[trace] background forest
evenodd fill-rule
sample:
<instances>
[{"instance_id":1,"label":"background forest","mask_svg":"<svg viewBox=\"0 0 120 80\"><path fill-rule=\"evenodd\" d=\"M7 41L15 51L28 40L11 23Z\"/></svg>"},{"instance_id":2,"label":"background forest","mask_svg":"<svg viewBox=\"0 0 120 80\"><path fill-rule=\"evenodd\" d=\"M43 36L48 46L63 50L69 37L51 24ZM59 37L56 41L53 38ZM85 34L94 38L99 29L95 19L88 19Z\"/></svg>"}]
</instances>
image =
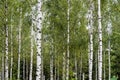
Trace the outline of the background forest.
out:
<instances>
[{"instance_id":1,"label":"background forest","mask_svg":"<svg viewBox=\"0 0 120 80\"><path fill-rule=\"evenodd\" d=\"M110 80L114 76L118 77L118 80L120 80L120 22L120 0L0 0L0 80Z\"/></svg>"}]
</instances>

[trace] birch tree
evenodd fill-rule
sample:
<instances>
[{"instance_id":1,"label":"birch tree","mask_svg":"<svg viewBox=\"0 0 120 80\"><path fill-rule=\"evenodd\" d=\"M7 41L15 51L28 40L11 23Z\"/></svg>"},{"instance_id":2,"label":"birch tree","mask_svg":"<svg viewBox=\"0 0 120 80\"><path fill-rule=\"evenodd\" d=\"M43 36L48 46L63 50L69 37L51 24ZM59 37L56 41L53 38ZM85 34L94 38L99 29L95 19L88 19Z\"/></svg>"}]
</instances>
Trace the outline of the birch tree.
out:
<instances>
[{"instance_id":1,"label":"birch tree","mask_svg":"<svg viewBox=\"0 0 120 80\"><path fill-rule=\"evenodd\" d=\"M4 52L5 45L3 43L2 52L2 75L1 76L2 80L5 80L5 53L4 55L5 51ZM3 30L2 34L4 35L5 33ZM3 38L2 42L4 43L5 41Z\"/></svg>"},{"instance_id":2,"label":"birch tree","mask_svg":"<svg viewBox=\"0 0 120 80\"><path fill-rule=\"evenodd\" d=\"M111 76L111 57L110 59L111 53L110 55L111 49L111 44L110 37L112 32L111 28L112 30L112 25L110 19L110 12L109 12L110 10L110 0L108 0L108 14L109 14L108 17L107 29L108 35L108 58L109 68L108 72L109 70L109 80L110 80Z\"/></svg>"},{"instance_id":3,"label":"birch tree","mask_svg":"<svg viewBox=\"0 0 120 80\"><path fill-rule=\"evenodd\" d=\"M54 80L53 79L53 38L51 42L52 42L50 45L51 46L50 51L50 80Z\"/></svg>"},{"instance_id":4,"label":"birch tree","mask_svg":"<svg viewBox=\"0 0 120 80\"><path fill-rule=\"evenodd\" d=\"M89 12L88 16L89 14L88 18L89 22L88 21L89 33L89 39L90 37L89 42L90 40L89 45L89 51L90 49L89 54L89 80L92 80L92 76L93 64L93 8L94 8L93 4L93 0L90 0L90 7Z\"/></svg>"},{"instance_id":5,"label":"birch tree","mask_svg":"<svg viewBox=\"0 0 120 80\"><path fill-rule=\"evenodd\" d=\"M70 25L70 20L69 22L70 18L70 0L67 1L68 6L67 13L67 60L66 65L67 63L66 68L66 80L69 80L69 40L70 38L69 33L70 35L69 31Z\"/></svg>"},{"instance_id":6,"label":"birch tree","mask_svg":"<svg viewBox=\"0 0 120 80\"><path fill-rule=\"evenodd\" d=\"M12 80L13 67L13 27L12 23L13 19L12 18L12 13L11 16L11 37L10 35L11 39L11 44L10 42L11 48L11 60L10 63L11 61L10 68L10 80ZM12 9L12 11L13 11L13 10Z\"/></svg>"},{"instance_id":7,"label":"birch tree","mask_svg":"<svg viewBox=\"0 0 120 80\"><path fill-rule=\"evenodd\" d=\"M5 80L8 80L8 74L9 76L8 69L8 24L7 26L8 20L7 15L8 11L8 7L7 0L5 0L5 7L4 5L5 9L5 26L4 24L5 30Z\"/></svg>"},{"instance_id":8,"label":"birch tree","mask_svg":"<svg viewBox=\"0 0 120 80\"><path fill-rule=\"evenodd\" d=\"M65 52L63 52L63 65L62 76L62 80L65 80L65 66L66 68L65 63L65 59L66 61L65 56Z\"/></svg>"},{"instance_id":9,"label":"birch tree","mask_svg":"<svg viewBox=\"0 0 120 80\"><path fill-rule=\"evenodd\" d=\"M32 76L33 68L33 36L34 38L33 29L33 7L32 10L32 18L31 31L31 54L30 59L31 57L30 64L30 71L29 76L29 80L32 80Z\"/></svg>"},{"instance_id":10,"label":"birch tree","mask_svg":"<svg viewBox=\"0 0 120 80\"><path fill-rule=\"evenodd\" d=\"M42 31L41 33L42 25L42 9L41 11L42 4L42 0L36 0L38 1L37 4L37 11L36 24L37 32L36 33L36 37L37 51L37 65L36 76L36 80L40 80L41 78L41 43Z\"/></svg>"},{"instance_id":11,"label":"birch tree","mask_svg":"<svg viewBox=\"0 0 120 80\"><path fill-rule=\"evenodd\" d=\"M99 38L98 36L99 40L99 48L98 61L98 80L102 80L102 31L101 18L101 0L98 0L98 30Z\"/></svg>"},{"instance_id":12,"label":"birch tree","mask_svg":"<svg viewBox=\"0 0 120 80\"><path fill-rule=\"evenodd\" d=\"M22 8L20 8L20 16L19 21L18 34L19 32L18 37L18 44L19 42L18 51L18 70L17 79L20 80L20 62L21 50L21 33L22 21Z\"/></svg>"}]
</instances>

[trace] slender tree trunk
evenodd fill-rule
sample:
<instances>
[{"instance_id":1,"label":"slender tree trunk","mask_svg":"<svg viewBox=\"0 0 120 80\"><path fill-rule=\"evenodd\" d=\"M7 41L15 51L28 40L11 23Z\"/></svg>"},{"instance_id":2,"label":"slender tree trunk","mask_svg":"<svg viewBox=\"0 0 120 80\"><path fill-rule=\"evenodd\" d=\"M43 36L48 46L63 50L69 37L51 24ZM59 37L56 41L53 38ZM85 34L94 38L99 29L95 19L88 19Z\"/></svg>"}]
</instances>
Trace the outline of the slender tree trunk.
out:
<instances>
[{"instance_id":1,"label":"slender tree trunk","mask_svg":"<svg viewBox=\"0 0 120 80\"><path fill-rule=\"evenodd\" d=\"M110 53L111 49L110 44L110 39L109 37L108 44L108 50L109 48L108 52L108 56L109 68L109 80L110 80L111 76L111 63L110 59L111 61L110 57Z\"/></svg>"},{"instance_id":2,"label":"slender tree trunk","mask_svg":"<svg viewBox=\"0 0 120 80\"><path fill-rule=\"evenodd\" d=\"M98 0L98 27L99 41L99 48L98 61L98 80L102 80L102 31L101 18L101 0Z\"/></svg>"},{"instance_id":3,"label":"slender tree trunk","mask_svg":"<svg viewBox=\"0 0 120 80\"><path fill-rule=\"evenodd\" d=\"M69 80L69 40L70 38L69 33L70 35L69 31L70 25L70 20L69 22L70 18L70 0L67 1L68 5L67 18L68 25L67 30L67 61L66 65L67 63L66 68L66 80Z\"/></svg>"},{"instance_id":4,"label":"slender tree trunk","mask_svg":"<svg viewBox=\"0 0 120 80\"><path fill-rule=\"evenodd\" d=\"M97 67L98 63L98 55L97 54L95 55L96 59L95 62L96 60L96 65L95 74L96 72L95 80L98 80L98 65Z\"/></svg>"},{"instance_id":5,"label":"slender tree trunk","mask_svg":"<svg viewBox=\"0 0 120 80\"><path fill-rule=\"evenodd\" d=\"M10 80L12 80L13 67L13 34L12 36L13 31L12 18L12 14L11 17L11 58L10 71Z\"/></svg>"},{"instance_id":6,"label":"slender tree trunk","mask_svg":"<svg viewBox=\"0 0 120 80\"><path fill-rule=\"evenodd\" d=\"M7 15L7 11L8 7L7 4L7 0L6 0L5 7L5 18L6 16L5 20L6 19L5 23L4 27L5 25L5 80L8 80L8 75L9 77L8 70L8 28L7 21L8 23Z\"/></svg>"},{"instance_id":7,"label":"slender tree trunk","mask_svg":"<svg viewBox=\"0 0 120 80\"><path fill-rule=\"evenodd\" d=\"M63 72L62 70L63 74L62 72L63 76L62 74L62 80L65 80L65 71L66 73L65 68L66 68L65 63L66 59L65 58L65 52L63 52Z\"/></svg>"},{"instance_id":8,"label":"slender tree trunk","mask_svg":"<svg viewBox=\"0 0 120 80\"><path fill-rule=\"evenodd\" d=\"M110 43L110 40L111 28L112 27L110 19L110 0L108 0L108 10L109 14L108 18L109 16L108 29L108 57L109 69L109 80L110 80L111 76L111 60L110 55L111 57L110 53L111 49Z\"/></svg>"},{"instance_id":9,"label":"slender tree trunk","mask_svg":"<svg viewBox=\"0 0 120 80\"><path fill-rule=\"evenodd\" d=\"M105 65L106 64L105 61L106 60L105 57L105 51L104 53L104 57L103 55L104 59L104 76L103 80L106 80L106 76Z\"/></svg>"},{"instance_id":10,"label":"slender tree trunk","mask_svg":"<svg viewBox=\"0 0 120 80\"><path fill-rule=\"evenodd\" d=\"M51 43L50 54L50 80L53 80L53 44L52 45ZM52 43L53 43L53 39L52 38Z\"/></svg>"},{"instance_id":11,"label":"slender tree trunk","mask_svg":"<svg viewBox=\"0 0 120 80\"><path fill-rule=\"evenodd\" d=\"M54 62L55 66L53 67L55 67L55 71L54 80L58 79L57 78L57 68L56 55L56 49L54 45L54 54L55 52L54 57Z\"/></svg>"},{"instance_id":12,"label":"slender tree trunk","mask_svg":"<svg viewBox=\"0 0 120 80\"><path fill-rule=\"evenodd\" d=\"M29 67L27 56L26 54L26 77L25 75L26 79L27 80L28 80L29 76L28 70L29 72L29 68L28 65Z\"/></svg>"},{"instance_id":13,"label":"slender tree trunk","mask_svg":"<svg viewBox=\"0 0 120 80\"><path fill-rule=\"evenodd\" d=\"M25 80L25 54L23 54L23 80ZM23 50L24 52L24 49Z\"/></svg>"},{"instance_id":14,"label":"slender tree trunk","mask_svg":"<svg viewBox=\"0 0 120 80\"><path fill-rule=\"evenodd\" d=\"M17 79L20 80L20 60L21 48L21 32L22 20L22 7L20 10L20 16L19 29L18 28L19 32L18 39L19 43L18 52L18 68Z\"/></svg>"},{"instance_id":15,"label":"slender tree trunk","mask_svg":"<svg viewBox=\"0 0 120 80\"><path fill-rule=\"evenodd\" d=\"M6 52L5 59L5 80L8 80L8 27L9 26L5 25L5 30L6 28L5 32L6 36L6 40L5 45L6 43L5 48L6 48L5 51L6 49L5 54Z\"/></svg>"},{"instance_id":16,"label":"slender tree trunk","mask_svg":"<svg viewBox=\"0 0 120 80\"><path fill-rule=\"evenodd\" d=\"M81 52L81 56L80 65L80 80L82 80L82 54Z\"/></svg>"},{"instance_id":17,"label":"slender tree trunk","mask_svg":"<svg viewBox=\"0 0 120 80\"><path fill-rule=\"evenodd\" d=\"M56 57L57 58L56 61L56 70L57 68L56 77L57 79L55 80L59 80L59 52L57 55L57 47L55 47L55 51ZM55 39L56 41L56 36ZM62 80L62 77L61 78Z\"/></svg>"},{"instance_id":18,"label":"slender tree trunk","mask_svg":"<svg viewBox=\"0 0 120 80\"><path fill-rule=\"evenodd\" d=\"M30 64L30 69L29 80L32 80L32 76L33 66L33 34L34 36L33 31L33 24L32 22L31 29L31 54L30 59L31 57Z\"/></svg>"},{"instance_id":19,"label":"slender tree trunk","mask_svg":"<svg viewBox=\"0 0 120 80\"><path fill-rule=\"evenodd\" d=\"M42 77L42 80L45 80L44 69L43 65L44 67L43 62L44 58L43 60L43 54L42 57L42 64L41 62L42 66L42 71L41 69L42 73L41 71L42 75L41 73Z\"/></svg>"},{"instance_id":20,"label":"slender tree trunk","mask_svg":"<svg viewBox=\"0 0 120 80\"><path fill-rule=\"evenodd\" d=\"M2 80L5 80L5 74L4 76L5 72L5 62L4 58L5 60L4 56L5 58L4 52L5 54L4 49L4 45L3 47L2 54L3 52L2 57ZM3 42L4 44L4 39ZM3 34L4 34L4 33L3 32Z\"/></svg>"},{"instance_id":21,"label":"slender tree trunk","mask_svg":"<svg viewBox=\"0 0 120 80\"><path fill-rule=\"evenodd\" d=\"M93 2L94 1L90 0L90 5L89 16L89 20L88 18L89 22L88 24L89 28L89 34L90 38L89 47L90 50L89 55L89 80L92 80L92 76L93 62Z\"/></svg>"},{"instance_id":22,"label":"slender tree trunk","mask_svg":"<svg viewBox=\"0 0 120 80\"><path fill-rule=\"evenodd\" d=\"M83 72L83 79L81 80L85 80L85 76Z\"/></svg>"},{"instance_id":23,"label":"slender tree trunk","mask_svg":"<svg viewBox=\"0 0 120 80\"><path fill-rule=\"evenodd\" d=\"M75 80L77 80L77 63L76 52L75 53Z\"/></svg>"},{"instance_id":24,"label":"slender tree trunk","mask_svg":"<svg viewBox=\"0 0 120 80\"><path fill-rule=\"evenodd\" d=\"M59 80L59 56L58 58L58 63L57 74L57 80Z\"/></svg>"},{"instance_id":25,"label":"slender tree trunk","mask_svg":"<svg viewBox=\"0 0 120 80\"><path fill-rule=\"evenodd\" d=\"M42 0L36 0L38 1L37 6L37 14L38 12L37 17L37 23L36 21L37 27L36 25L37 29L36 41L37 47L37 65L36 76L36 80L40 80L41 78L41 43L42 39L41 41L42 34L42 30L41 32L42 26L42 13L41 8L42 4Z\"/></svg>"}]
</instances>

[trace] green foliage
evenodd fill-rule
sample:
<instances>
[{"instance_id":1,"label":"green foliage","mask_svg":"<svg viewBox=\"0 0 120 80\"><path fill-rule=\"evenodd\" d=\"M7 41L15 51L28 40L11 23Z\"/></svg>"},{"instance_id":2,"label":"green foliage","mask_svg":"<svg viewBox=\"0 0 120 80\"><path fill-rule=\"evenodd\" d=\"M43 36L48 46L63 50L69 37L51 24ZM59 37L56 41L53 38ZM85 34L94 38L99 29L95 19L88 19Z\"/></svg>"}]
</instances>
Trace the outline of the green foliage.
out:
<instances>
[{"instance_id":1,"label":"green foliage","mask_svg":"<svg viewBox=\"0 0 120 80\"><path fill-rule=\"evenodd\" d=\"M82 60L82 74L84 71L85 75L85 79L88 79L88 45L89 39L88 30L86 26L88 25L88 21L86 17L87 16L90 5L89 1L85 0L71 0L70 3L70 42L71 43L67 44L67 14L68 5L67 7L67 0L43 0L43 4L42 9L44 16L42 26L42 49L44 76L45 74L46 80L51 78L50 77L50 53L52 50L52 53L54 61L54 69L57 68L57 74L59 73L58 77L62 80L62 76L63 58L63 53L68 51L67 50L67 45L71 46L70 47L70 80L75 80L74 76L73 75L75 71L75 56L77 60L77 66L78 68L77 75L80 76L80 72L81 62ZM13 46L13 79L11 80L16 80L17 78L18 55L18 28L20 24L20 10L22 7L22 41L21 46L22 44L21 55L21 80L23 79L23 63L25 58L26 67L30 65L30 35L30 28L32 24L32 19L31 14L30 14L32 10L31 7L36 5L37 0L6 0L0 0L0 67L2 63L2 58L5 52L5 26L6 24L9 28L9 37L8 35L9 41L9 66L10 64L10 58L11 46ZM103 53L105 54L105 58L103 66L105 65L106 69L106 80L108 77L108 53L109 52L105 51L108 47L108 40L110 37L111 45L111 74L114 75L119 75L120 73L120 64L119 66L120 60L119 61L120 55L120 47L119 49L120 43L120 28L119 30L120 22L120 7L119 5L120 1L115 2L111 0L109 0L109 5L107 0L101 0L102 19L103 47ZM96 62L95 55L97 54L98 50L98 30L97 25L98 27L97 16L97 0L93 0L94 4L94 13L93 17L94 17L93 21L94 23L93 38L94 46L94 59L93 63L96 64L97 60ZM34 46L33 67L33 80L35 80L36 72L36 44L34 39ZM109 36L106 30L109 21L112 25L112 32ZM12 34L13 36L13 40L11 40L10 35L11 35L10 28L11 30L11 25L13 26L13 30ZM93 64L94 69L93 70L93 74L96 74L95 71L96 66L94 65ZM6 13L5 6L7 2L7 11ZM53 45L54 49L53 52L51 47L51 45L52 47ZM34 23L34 31L36 31L35 25ZM24 70L30 70L30 68L29 67ZM10 44L11 41L13 41L13 45ZM3 68L0 68L0 73L2 69ZM35 16L36 14L36 10L34 14ZM93 78L95 78L95 75L93 75ZM54 76L55 74L55 69L54 71ZM8 19L7 23L6 19Z\"/></svg>"}]
</instances>

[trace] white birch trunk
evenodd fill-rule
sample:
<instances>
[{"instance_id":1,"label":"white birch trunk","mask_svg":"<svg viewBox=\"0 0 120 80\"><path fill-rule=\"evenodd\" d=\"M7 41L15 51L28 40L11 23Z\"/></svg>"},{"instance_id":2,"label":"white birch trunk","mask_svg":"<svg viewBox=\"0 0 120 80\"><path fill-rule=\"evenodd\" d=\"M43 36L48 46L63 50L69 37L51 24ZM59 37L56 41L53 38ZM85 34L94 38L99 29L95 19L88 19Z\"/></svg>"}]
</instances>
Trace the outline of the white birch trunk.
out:
<instances>
[{"instance_id":1,"label":"white birch trunk","mask_svg":"<svg viewBox=\"0 0 120 80\"><path fill-rule=\"evenodd\" d=\"M67 57L66 70L66 80L69 80L69 40L70 38L69 33L70 23L69 19L70 21L70 0L68 0L67 3L68 5L67 18L68 25L67 30Z\"/></svg>"},{"instance_id":2,"label":"white birch trunk","mask_svg":"<svg viewBox=\"0 0 120 80\"><path fill-rule=\"evenodd\" d=\"M111 56L110 51L111 51L110 40L110 35L112 31L112 29L111 31L112 25L110 19L110 11L109 13L110 9L110 0L108 0L108 10L109 14L108 12L109 16L108 15L109 18L108 25L107 29L108 27L108 50L109 48L108 53L108 57L109 69L109 80L110 80L111 76L111 61L110 54Z\"/></svg>"},{"instance_id":3,"label":"white birch trunk","mask_svg":"<svg viewBox=\"0 0 120 80\"><path fill-rule=\"evenodd\" d=\"M13 38L13 34L12 36L13 31L12 28L13 30L12 19L11 17L11 58L10 71L10 80L12 80L13 67L13 40L12 42Z\"/></svg>"},{"instance_id":4,"label":"white birch trunk","mask_svg":"<svg viewBox=\"0 0 120 80\"><path fill-rule=\"evenodd\" d=\"M75 55L75 80L77 80L77 63L76 52Z\"/></svg>"},{"instance_id":5,"label":"white birch trunk","mask_svg":"<svg viewBox=\"0 0 120 80\"><path fill-rule=\"evenodd\" d=\"M4 58L5 60L4 56L5 58L4 52L4 48L2 51L3 55L2 56L2 80L5 80L5 74L4 76L5 72L5 65L4 67L5 63L5 62ZM3 42L4 44L4 39Z\"/></svg>"},{"instance_id":6,"label":"white birch trunk","mask_svg":"<svg viewBox=\"0 0 120 80\"><path fill-rule=\"evenodd\" d=\"M85 80L85 74L83 72L83 79L81 80Z\"/></svg>"},{"instance_id":7,"label":"white birch trunk","mask_svg":"<svg viewBox=\"0 0 120 80\"><path fill-rule=\"evenodd\" d=\"M58 79L57 78L57 63L56 60L57 62L56 57L57 59L56 52L56 47L54 45L54 58L55 70L54 80Z\"/></svg>"},{"instance_id":8,"label":"white birch trunk","mask_svg":"<svg viewBox=\"0 0 120 80\"><path fill-rule=\"evenodd\" d=\"M53 44L52 45L51 43L50 54L50 80L53 80ZM53 39L52 38L52 43L53 43Z\"/></svg>"},{"instance_id":9,"label":"white birch trunk","mask_svg":"<svg viewBox=\"0 0 120 80\"><path fill-rule=\"evenodd\" d=\"M90 51L89 54L89 80L92 80L92 76L93 62L93 2L94 1L90 0L90 6L89 15L88 19L89 17L88 21L89 20L88 24L89 28L89 35L90 39L89 46Z\"/></svg>"},{"instance_id":10,"label":"white birch trunk","mask_svg":"<svg viewBox=\"0 0 120 80\"><path fill-rule=\"evenodd\" d=\"M66 59L65 58L65 52L63 52L63 72L62 70L63 74L62 72L63 76L62 74L62 80L65 80L65 66L66 68L65 63Z\"/></svg>"},{"instance_id":11,"label":"white birch trunk","mask_svg":"<svg viewBox=\"0 0 120 80\"><path fill-rule=\"evenodd\" d=\"M28 68L29 64L28 66L27 54L26 56L26 68L25 66L26 70L26 77L25 75L26 79L27 80L28 80L29 76L28 72L29 66Z\"/></svg>"},{"instance_id":12,"label":"white birch trunk","mask_svg":"<svg viewBox=\"0 0 120 80\"><path fill-rule=\"evenodd\" d=\"M6 52L5 59L5 80L8 80L8 26L6 25L5 27L6 31L5 29L6 33L5 31L6 37L6 38L5 45L6 43L5 48L5 54Z\"/></svg>"},{"instance_id":13,"label":"white birch trunk","mask_svg":"<svg viewBox=\"0 0 120 80\"><path fill-rule=\"evenodd\" d=\"M20 19L19 26L18 31L19 29L18 33L19 31L18 40L19 45L18 48L18 67L17 80L20 80L20 60L21 48L21 32L22 20L22 7L20 10Z\"/></svg>"},{"instance_id":14,"label":"white birch trunk","mask_svg":"<svg viewBox=\"0 0 120 80\"><path fill-rule=\"evenodd\" d=\"M81 56L80 65L80 80L82 80L82 54L81 52Z\"/></svg>"},{"instance_id":15,"label":"white birch trunk","mask_svg":"<svg viewBox=\"0 0 120 80\"><path fill-rule=\"evenodd\" d=\"M36 0L38 1L37 6L37 20L36 24L37 30L36 40L37 48L37 65L36 76L36 80L41 80L42 76L41 78L41 43L42 39L41 41L42 33L41 31L42 27L42 13L41 9L42 5L42 0Z\"/></svg>"},{"instance_id":16,"label":"white birch trunk","mask_svg":"<svg viewBox=\"0 0 120 80\"><path fill-rule=\"evenodd\" d=\"M5 2L5 15L6 19L5 24L5 80L8 80L9 73L8 72L8 28L7 21L8 23L7 14L7 6L8 8L7 4L7 0Z\"/></svg>"},{"instance_id":17,"label":"white birch trunk","mask_svg":"<svg viewBox=\"0 0 120 80\"><path fill-rule=\"evenodd\" d=\"M13 67L13 33L12 35L13 31L12 18L12 13L11 16L11 33L10 38L11 36L11 44L10 42L11 46L11 60L10 63L11 61L10 68L10 80L12 80ZM12 10L13 12L13 9Z\"/></svg>"},{"instance_id":18,"label":"white birch trunk","mask_svg":"<svg viewBox=\"0 0 120 80\"><path fill-rule=\"evenodd\" d=\"M30 71L29 76L29 80L32 80L32 76L33 66L33 35L34 37L33 30L33 24L32 22L31 29L31 50L30 59L31 57L30 64Z\"/></svg>"},{"instance_id":19,"label":"white birch trunk","mask_svg":"<svg viewBox=\"0 0 120 80\"><path fill-rule=\"evenodd\" d=\"M102 31L101 18L101 0L98 0L98 27L99 41L99 48L98 61L98 80L102 80Z\"/></svg>"}]
</instances>

